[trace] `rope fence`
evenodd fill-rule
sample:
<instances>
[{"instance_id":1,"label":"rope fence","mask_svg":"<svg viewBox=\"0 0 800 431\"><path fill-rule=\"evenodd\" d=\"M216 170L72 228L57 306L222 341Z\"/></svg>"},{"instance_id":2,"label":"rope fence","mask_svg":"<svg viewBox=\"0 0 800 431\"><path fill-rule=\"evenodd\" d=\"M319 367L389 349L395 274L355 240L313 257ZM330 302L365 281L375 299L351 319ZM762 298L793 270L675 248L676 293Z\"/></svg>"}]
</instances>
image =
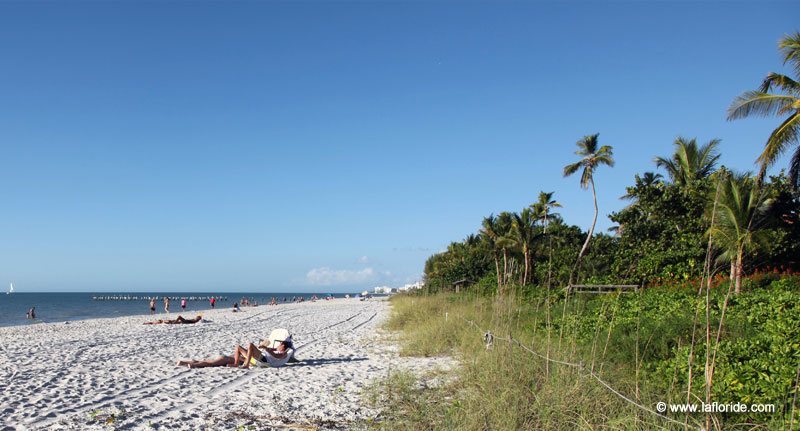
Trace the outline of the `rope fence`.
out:
<instances>
[{"instance_id":1,"label":"rope fence","mask_svg":"<svg viewBox=\"0 0 800 431\"><path fill-rule=\"evenodd\" d=\"M483 329L473 321L460 316L462 320L468 323L484 334L483 337L486 344L486 349L490 350L495 340L506 341L510 343L515 344L524 350L533 355L549 362L558 364L577 369L583 375L594 379L612 393L623 400L644 411L659 417L672 423L685 427L687 424L668 417L633 400L614 388L597 374L592 370L587 370L582 362L576 363L562 361L550 358L537 352L528 346L510 336L504 337L494 335L491 331Z\"/></svg>"}]
</instances>

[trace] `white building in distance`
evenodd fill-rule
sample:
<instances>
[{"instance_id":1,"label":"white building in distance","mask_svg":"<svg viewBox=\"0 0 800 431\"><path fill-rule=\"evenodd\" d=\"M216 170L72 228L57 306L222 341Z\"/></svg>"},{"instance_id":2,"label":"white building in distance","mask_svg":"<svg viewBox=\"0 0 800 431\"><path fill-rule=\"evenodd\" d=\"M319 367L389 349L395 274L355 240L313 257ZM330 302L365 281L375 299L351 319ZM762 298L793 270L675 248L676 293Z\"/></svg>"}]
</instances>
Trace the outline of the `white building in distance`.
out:
<instances>
[{"instance_id":1,"label":"white building in distance","mask_svg":"<svg viewBox=\"0 0 800 431\"><path fill-rule=\"evenodd\" d=\"M398 292L409 292L409 291L421 289L424 285L421 281L417 281L417 282L409 284L407 284L397 289Z\"/></svg>"}]
</instances>

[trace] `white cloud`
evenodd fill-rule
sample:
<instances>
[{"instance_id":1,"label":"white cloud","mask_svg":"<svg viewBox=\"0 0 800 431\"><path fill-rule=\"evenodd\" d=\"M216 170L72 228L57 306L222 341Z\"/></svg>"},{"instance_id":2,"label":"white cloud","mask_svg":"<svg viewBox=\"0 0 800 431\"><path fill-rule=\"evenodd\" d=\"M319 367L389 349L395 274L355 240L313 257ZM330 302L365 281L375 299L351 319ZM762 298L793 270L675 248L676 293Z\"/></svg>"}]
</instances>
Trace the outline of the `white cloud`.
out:
<instances>
[{"instance_id":1,"label":"white cloud","mask_svg":"<svg viewBox=\"0 0 800 431\"><path fill-rule=\"evenodd\" d=\"M366 255L359 258L359 263L360 263L364 264L369 263L369 259Z\"/></svg>"},{"instance_id":2,"label":"white cloud","mask_svg":"<svg viewBox=\"0 0 800 431\"><path fill-rule=\"evenodd\" d=\"M369 267L359 270L338 270L325 267L310 269L306 275L306 281L312 285L329 286L351 284L360 284L375 281L379 274L373 268Z\"/></svg>"}]
</instances>

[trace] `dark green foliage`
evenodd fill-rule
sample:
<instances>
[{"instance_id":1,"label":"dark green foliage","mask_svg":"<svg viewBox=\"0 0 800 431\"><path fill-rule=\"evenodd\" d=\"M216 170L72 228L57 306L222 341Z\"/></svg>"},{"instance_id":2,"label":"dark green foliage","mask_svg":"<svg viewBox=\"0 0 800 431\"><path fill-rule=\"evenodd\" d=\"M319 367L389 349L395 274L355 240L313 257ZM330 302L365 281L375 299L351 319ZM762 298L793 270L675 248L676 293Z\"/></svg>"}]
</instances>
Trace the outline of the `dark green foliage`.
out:
<instances>
[{"instance_id":1,"label":"dark green foliage","mask_svg":"<svg viewBox=\"0 0 800 431\"><path fill-rule=\"evenodd\" d=\"M432 292L452 290L454 281L467 280L471 283L481 279L493 270L493 262L486 243L480 236L471 235L462 242L451 244L446 251L429 257L425 264L425 277L426 289Z\"/></svg>"},{"instance_id":2,"label":"dark green foliage","mask_svg":"<svg viewBox=\"0 0 800 431\"><path fill-rule=\"evenodd\" d=\"M695 332L695 342L693 368L694 380L693 393L701 400L704 396L703 374L705 363L705 297L697 297L697 286L690 287L663 287L647 289L638 294L628 294L572 299L565 319L555 310L553 324L556 329L565 324L565 331L585 346L591 345L596 338L602 347L597 350L597 362L618 365L642 363L643 376L650 390L664 394L662 399L685 399L688 380L688 360L693 328ZM800 277L776 280L764 288L730 296L717 355L712 399L720 403L774 403L780 414L790 409L791 393L800 359L800 283ZM710 313L713 344L728 286L726 282L712 290ZM757 423L777 420L775 415L737 415L732 420L752 420ZM544 330L544 323L539 323L540 330ZM608 347L604 345L608 332Z\"/></svg>"},{"instance_id":3,"label":"dark green foliage","mask_svg":"<svg viewBox=\"0 0 800 431\"><path fill-rule=\"evenodd\" d=\"M707 242L704 236L709 224L704 216L710 185L708 180L699 181L688 187L660 182L646 183L637 175L635 186L628 188L628 196L633 196L636 201L624 209L611 215L609 219L619 224L621 233L612 271L622 282L647 283L657 280L684 280L700 276L703 266Z\"/></svg>"},{"instance_id":4,"label":"dark green foliage","mask_svg":"<svg viewBox=\"0 0 800 431\"><path fill-rule=\"evenodd\" d=\"M766 185L768 197L773 200L768 214L768 229L766 233L768 238L765 242L766 246L754 252L752 257L750 265L746 265L746 273L752 273L758 271L797 271L800 267L800 192L793 190L787 177L782 173L778 176L773 176Z\"/></svg>"}]
</instances>

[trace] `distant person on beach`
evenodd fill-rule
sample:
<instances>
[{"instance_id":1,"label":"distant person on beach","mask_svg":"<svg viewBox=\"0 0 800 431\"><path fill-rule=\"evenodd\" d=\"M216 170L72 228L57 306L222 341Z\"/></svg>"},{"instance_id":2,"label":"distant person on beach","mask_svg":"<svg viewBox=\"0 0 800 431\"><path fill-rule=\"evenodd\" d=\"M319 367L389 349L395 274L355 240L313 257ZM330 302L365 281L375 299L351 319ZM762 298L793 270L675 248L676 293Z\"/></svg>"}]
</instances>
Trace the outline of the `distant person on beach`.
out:
<instances>
[{"instance_id":1,"label":"distant person on beach","mask_svg":"<svg viewBox=\"0 0 800 431\"><path fill-rule=\"evenodd\" d=\"M237 312L241 311L238 303L234 303L232 312Z\"/></svg>"},{"instance_id":2,"label":"distant person on beach","mask_svg":"<svg viewBox=\"0 0 800 431\"><path fill-rule=\"evenodd\" d=\"M252 366L277 368L283 366L292 359L295 350L290 335L287 339L273 343L266 340L262 340L257 347L254 343L250 343L247 349L239 345L235 347L233 356L227 356L223 355L212 359L202 360L181 360L177 361L176 365L191 368L218 367L226 366L231 367L249 368ZM276 347L269 347L269 345L277 343Z\"/></svg>"},{"instance_id":3,"label":"distant person on beach","mask_svg":"<svg viewBox=\"0 0 800 431\"><path fill-rule=\"evenodd\" d=\"M210 304L212 309L216 308L215 307L216 302L216 298L215 297L211 297L210 300Z\"/></svg>"},{"instance_id":4,"label":"distant person on beach","mask_svg":"<svg viewBox=\"0 0 800 431\"><path fill-rule=\"evenodd\" d=\"M181 307L182 311L185 311L186 307L186 300L187 299L183 298L181 300Z\"/></svg>"},{"instance_id":5,"label":"distant person on beach","mask_svg":"<svg viewBox=\"0 0 800 431\"><path fill-rule=\"evenodd\" d=\"M155 314L156 306L156 299L154 298L153 297L150 301L149 305L150 307L150 314L153 315Z\"/></svg>"},{"instance_id":6,"label":"distant person on beach","mask_svg":"<svg viewBox=\"0 0 800 431\"><path fill-rule=\"evenodd\" d=\"M145 325L160 324L193 324L198 322L202 320L202 316L200 315L193 319L186 319L179 315L176 319L169 320L169 319L164 320L160 319L156 321L150 322L144 322Z\"/></svg>"},{"instance_id":7,"label":"distant person on beach","mask_svg":"<svg viewBox=\"0 0 800 431\"><path fill-rule=\"evenodd\" d=\"M169 298L165 296L164 299L164 309L166 313L169 313L169 308L170 302Z\"/></svg>"},{"instance_id":8,"label":"distant person on beach","mask_svg":"<svg viewBox=\"0 0 800 431\"><path fill-rule=\"evenodd\" d=\"M36 318L35 311L35 307L31 307L27 313L26 316L28 319L34 319Z\"/></svg>"}]
</instances>

